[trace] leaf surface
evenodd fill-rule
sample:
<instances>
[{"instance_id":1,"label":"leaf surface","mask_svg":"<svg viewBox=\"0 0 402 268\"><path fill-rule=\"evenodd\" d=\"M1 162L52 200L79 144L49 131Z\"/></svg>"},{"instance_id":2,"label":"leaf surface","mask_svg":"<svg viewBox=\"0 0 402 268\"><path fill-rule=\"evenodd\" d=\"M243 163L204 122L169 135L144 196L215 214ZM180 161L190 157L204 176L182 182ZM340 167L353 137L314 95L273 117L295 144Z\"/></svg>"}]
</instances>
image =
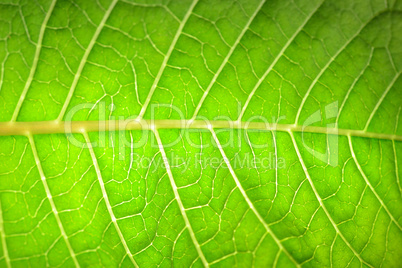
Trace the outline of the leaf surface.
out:
<instances>
[{"instance_id":1,"label":"leaf surface","mask_svg":"<svg viewBox=\"0 0 402 268\"><path fill-rule=\"evenodd\" d=\"M322 1L186 0L10 1L0 1L0 267L7 267L208 267L302 267L399 267L402 256L402 116L402 34L402 1Z\"/></svg>"}]
</instances>

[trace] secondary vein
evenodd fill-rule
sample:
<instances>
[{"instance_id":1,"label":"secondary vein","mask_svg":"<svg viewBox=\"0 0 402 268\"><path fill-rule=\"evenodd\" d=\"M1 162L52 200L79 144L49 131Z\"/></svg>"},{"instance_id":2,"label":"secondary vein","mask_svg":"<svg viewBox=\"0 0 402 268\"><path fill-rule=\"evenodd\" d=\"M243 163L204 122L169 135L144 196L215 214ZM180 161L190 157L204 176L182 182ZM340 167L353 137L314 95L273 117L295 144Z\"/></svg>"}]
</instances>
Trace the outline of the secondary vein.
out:
<instances>
[{"instance_id":1,"label":"secondary vein","mask_svg":"<svg viewBox=\"0 0 402 268\"><path fill-rule=\"evenodd\" d=\"M194 0L187 12L185 16L180 24L176 33L169 48L168 52L167 52L161 65L157 75L152 85L149 93L142 107L139 115L138 118L141 119L145 113L148 106L155 90L159 81L162 76L164 70L177 42L182 32L185 25L198 1L199 0Z\"/></svg>"},{"instance_id":2,"label":"secondary vein","mask_svg":"<svg viewBox=\"0 0 402 268\"><path fill-rule=\"evenodd\" d=\"M402 230L402 228L398 221L397 221L389 210L388 208L380 197L377 192L368 179L363 170L355 154L353 146L351 137L349 136L348 135L348 140L351 154L354 161L356 165L364 180L371 190L376 197L379 202L384 209L386 211L390 218L395 224L398 228L400 230Z\"/></svg>"},{"instance_id":3,"label":"secondary vein","mask_svg":"<svg viewBox=\"0 0 402 268\"><path fill-rule=\"evenodd\" d=\"M23 90L17 103L16 107L12 116L11 121L16 121L16 120L18 116L22 105L25 99L27 93L29 89L34 76L36 71L42 46L42 43L47 24L56 3L56 0L53 0L46 15L41 27L37 43L34 57L31 69Z\"/></svg>"},{"instance_id":4,"label":"secondary vein","mask_svg":"<svg viewBox=\"0 0 402 268\"><path fill-rule=\"evenodd\" d=\"M338 235L339 235L344 242L350 249L359 260L362 263L370 267L374 267L368 263L364 260L362 258L359 253L355 250L349 242L344 236L331 216L329 212L324 204L322 199L317 190L313 182L306 166L302 157L299 149L297 145L296 141L292 132L289 132L291 139L297 155L302 166L304 172L309 182L315 196L324 212L328 218L328 219Z\"/></svg>"},{"instance_id":5,"label":"secondary vein","mask_svg":"<svg viewBox=\"0 0 402 268\"><path fill-rule=\"evenodd\" d=\"M209 129L218 148L231 174L235 182L237 187L250 208L254 213L266 230L271 236L280 249L280 250L284 252L287 256L297 267L301 267L299 264L287 250L282 244L281 242L276 236L255 207L249 198L247 194L239 180L235 172L232 167L230 162L225 153L212 127L209 128Z\"/></svg>"},{"instance_id":6,"label":"secondary vein","mask_svg":"<svg viewBox=\"0 0 402 268\"><path fill-rule=\"evenodd\" d=\"M178 192L178 188L174 180L166 154L161 140L158 131L155 129L153 129L154 134L158 144L164 163L174 194L184 221L194 245L202 262L205 267L209 267L209 265L195 236L195 234L192 228L189 220L186 213L185 209Z\"/></svg>"},{"instance_id":7,"label":"secondary vein","mask_svg":"<svg viewBox=\"0 0 402 268\"><path fill-rule=\"evenodd\" d=\"M81 76L81 74L86 63L89 55L105 24L115 6L117 2L117 0L113 0L108 9L105 13L92 38L82 58L79 66L67 96L57 120L60 121L63 119L65 113L74 93L76 87Z\"/></svg>"},{"instance_id":8,"label":"secondary vein","mask_svg":"<svg viewBox=\"0 0 402 268\"><path fill-rule=\"evenodd\" d=\"M28 135L29 142L31 146L32 151L39 173L40 177L46 193L48 200L50 204L58 226L60 230L62 236L64 240L72 258L75 266L80 268L80 266L76 257L76 255L68 239L68 237L64 229L63 225L59 216L59 213L56 207L49 187L46 180L37 151L35 143L32 135Z\"/></svg>"},{"instance_id":9,"label":"secondary vein","mask_svg":"<svg viewBox=\"0 0 402 268\"><path fill-rule=\"evenodd\" d=\"M92 147L90 139L87 133L83 131L82 135L83 133L84 138L89 150L91 157L97 176L99 184L101 189L102 195L106 205L107 209L117 233L124 248L129 258L135 267L139 267L135 260L134 259L132 254L126 242L118 224L108 197L102 177L102 176L97 160L95 153Z\"/></svg>"}]
</instances>

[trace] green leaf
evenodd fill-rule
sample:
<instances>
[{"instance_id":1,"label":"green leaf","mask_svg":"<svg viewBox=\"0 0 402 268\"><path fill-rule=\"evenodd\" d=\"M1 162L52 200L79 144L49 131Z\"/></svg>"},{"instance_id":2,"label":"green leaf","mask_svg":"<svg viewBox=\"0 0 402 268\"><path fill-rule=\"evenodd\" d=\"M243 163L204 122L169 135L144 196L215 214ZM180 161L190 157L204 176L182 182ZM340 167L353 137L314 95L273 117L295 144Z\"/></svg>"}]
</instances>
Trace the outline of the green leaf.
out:
<instances>
[{"instance_id":1,"label":"green leaf","mask_svg":"<svg viewBox=\"0 0 402 268\"><path fill-rule=\"evenodd\" d=\"M0 8L0 267L200 267L204 266L223 267L399 267L402 256L402 77L402 1L244 0L73 0L1 0Z\"/></svg>"}]
</instances>

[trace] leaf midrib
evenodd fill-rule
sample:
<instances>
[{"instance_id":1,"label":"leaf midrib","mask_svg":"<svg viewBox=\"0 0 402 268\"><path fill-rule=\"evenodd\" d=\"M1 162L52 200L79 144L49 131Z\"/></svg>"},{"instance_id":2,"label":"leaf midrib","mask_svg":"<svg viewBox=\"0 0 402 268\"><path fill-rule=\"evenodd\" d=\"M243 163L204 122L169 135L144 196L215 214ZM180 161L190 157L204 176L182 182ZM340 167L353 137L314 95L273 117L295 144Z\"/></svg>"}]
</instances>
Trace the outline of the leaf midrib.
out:
<instances>
[{"instance_id":1,"label":"leaf midrib","mask_svg":"<svg viewBox=\"0 0 402 268\"><path fill-rule=\"evenodd\" d=\"M387 140L402 141L402 135L373 132L361 130L347 129L332 127L307 126L292 124L287 124L260 122L249 122L209 120L184 120L162 119L155 120L145 119L139 120L131 119L125 120L86 121L73 121L69 122L61 121L13 122L0 122L0 136L22 135L49 134L61 134L91 132L137 130L168 129L200 129L200 130L212 128L217 129L243 129L267 131L294 132L325 134L380 139Z\"/></svg>"}]
</instances>

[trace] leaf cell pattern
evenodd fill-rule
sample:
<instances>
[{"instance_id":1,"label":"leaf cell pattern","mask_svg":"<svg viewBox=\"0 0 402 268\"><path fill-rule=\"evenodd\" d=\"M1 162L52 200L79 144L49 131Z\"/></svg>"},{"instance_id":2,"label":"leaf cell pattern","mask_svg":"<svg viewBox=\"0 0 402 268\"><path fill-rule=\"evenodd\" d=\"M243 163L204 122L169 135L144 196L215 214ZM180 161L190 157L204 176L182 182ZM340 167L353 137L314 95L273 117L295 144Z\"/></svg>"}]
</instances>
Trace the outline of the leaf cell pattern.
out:
<instances>
[{"instance_id":1,"label":"leaf cell pattern","mask_svg":"<svg viewBox=\"0 0 402 268\"><path fill-rule=\"evenodd\" d=\"M16 1L0 1L0 202L0 267L155 267L227 267L398 267L402 254L402 116L402 49L402 0L371 1L187 0L60 0ZM162 129L156 124L145 130L107 131L87 131L84 126L80 133L46 133L14 135L11 130L14 125L35 122L42 130L53 124L62 124L67 120L84 121L120 120L120 118L157 119L165 125ZM214 123L198 129L165 127L176 119L199 120L225 119L239 127L230 130L218 128ZM333 166L318 159L311 151L325 153L330 139L337 139L337 165ZM247 129L237 122L255 121L266 117L276 125L275 129ZM268 159L270 167L239 165L238 159L250 157ZM307 133L299 130L314 112L320 116ZM327 107L337 102L337 112L329 118ZM114 143L121 134L129 143ZM68 117L78 104L85 108ZM177 159L191 159L194 163L171 161ZM102 146L91 146L95 141L103 141ZM134 163L145 162L145 167L139 168ZM218 159L216 166L206 160ZM178 107L183 118L171 107ZM82 145L76 147L70 137Z\"/></svg>"}]
</instances>

